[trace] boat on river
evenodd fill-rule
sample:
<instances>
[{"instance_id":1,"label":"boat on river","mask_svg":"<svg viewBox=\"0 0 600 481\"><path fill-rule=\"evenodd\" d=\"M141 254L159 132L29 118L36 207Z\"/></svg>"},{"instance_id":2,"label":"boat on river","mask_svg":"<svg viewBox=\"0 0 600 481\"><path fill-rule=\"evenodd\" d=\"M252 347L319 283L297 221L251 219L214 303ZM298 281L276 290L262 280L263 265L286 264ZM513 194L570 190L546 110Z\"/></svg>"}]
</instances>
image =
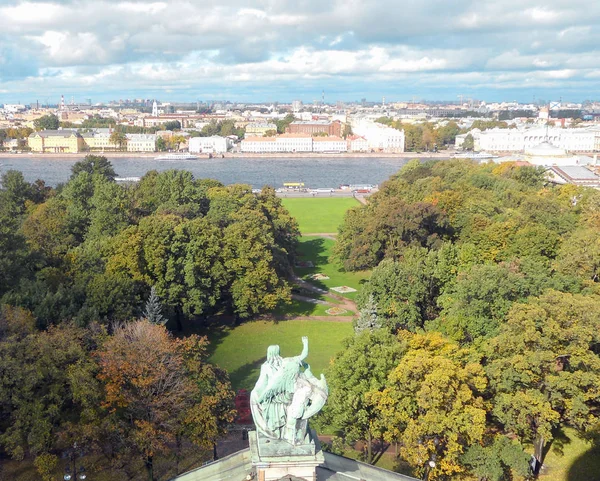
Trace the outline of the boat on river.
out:
<instances>
[{"instance_id":1,"label":"boat on river","mask_svg":"<svg viewBox=\"0 0 600 481\"><path fill-rule=\"evenodd\" d=\"M173 161L192 160L196 160L200 157L190 154L186 153L169 153L171 154L167 154L156 157L154 160L161 161Z\"/></svg>"}]
</instances>

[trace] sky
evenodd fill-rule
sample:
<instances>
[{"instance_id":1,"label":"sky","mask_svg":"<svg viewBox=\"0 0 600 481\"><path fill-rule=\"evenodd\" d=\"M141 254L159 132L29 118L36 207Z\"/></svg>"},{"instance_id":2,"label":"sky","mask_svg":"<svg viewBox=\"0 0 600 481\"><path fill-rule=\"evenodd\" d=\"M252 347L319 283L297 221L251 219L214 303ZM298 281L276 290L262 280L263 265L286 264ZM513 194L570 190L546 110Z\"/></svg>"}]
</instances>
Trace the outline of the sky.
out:
<instances>
[{"instance_id":1,"label":"sky","mask_svg":"<svg viewBox=\"0 0 600 481\"><path fill-rule=\"evenodd\" d=\"M238 0L157 1L79 0L32 1L0 0L0 103L58 103L61 93L68 100L100 102L120 98L154 98L164 101L229 100L243 102L287 102L296 99L309 103L325 94L326 103L364 99L374 101L404 101L413 99L458 101L459 96L483 100L531 102L535 99L578 101L600 98L600 0L477 0Z\"/></svg>"}]
</instances>

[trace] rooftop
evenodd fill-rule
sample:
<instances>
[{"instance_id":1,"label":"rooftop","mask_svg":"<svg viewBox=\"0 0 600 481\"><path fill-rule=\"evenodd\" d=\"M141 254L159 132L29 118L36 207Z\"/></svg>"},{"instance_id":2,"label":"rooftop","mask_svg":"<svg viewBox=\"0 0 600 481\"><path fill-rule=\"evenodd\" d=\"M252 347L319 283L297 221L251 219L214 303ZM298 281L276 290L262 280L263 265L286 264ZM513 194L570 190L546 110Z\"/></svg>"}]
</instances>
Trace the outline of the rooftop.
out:
<instances>
[{"instance_id":1,"label":"rooftop","mask_svg":"<svg viewBox=\"0 0 600 481\"><path fill-rule=\"evenodd\" d=\"M373 466L348 458L331 453L323 452L325 463L317 468L317 481L356 481L360 480L377 481L417 481L411 477ZM246 449L172 479L171 481L225 481L229 480L236 481L247 479L247 475L254 473L251 457L250 449Z\"/></svg>"}]
</instances>

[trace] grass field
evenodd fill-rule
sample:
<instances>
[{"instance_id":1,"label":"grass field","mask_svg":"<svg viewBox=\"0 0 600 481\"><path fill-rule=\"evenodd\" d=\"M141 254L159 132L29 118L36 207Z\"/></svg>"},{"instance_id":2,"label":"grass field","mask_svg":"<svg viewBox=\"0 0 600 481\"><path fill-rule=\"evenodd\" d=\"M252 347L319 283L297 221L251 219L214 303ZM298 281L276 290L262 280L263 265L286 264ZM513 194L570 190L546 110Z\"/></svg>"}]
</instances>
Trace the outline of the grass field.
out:
<instances>
[{"instance_id":1,"label":"grass field","mask_svg":"<svg viewBox=\"0 0 600 481\"><path fill-rule=\"evenodd\" d=\"M361 205L358 201L353 198L282 198L283 205L287 208L291 215L297 219L301 233L336 233L339 225L343 222L345 212L349 209Z\"/></svg>"},{"instance_id":2,"label":"grass field","mask_svg":"<svg viewBox=\"0 0 600 481\"><path fill-rule=\"evenodd\" d=\"M593 450L589 443L579 438L575 430L566 428L557 434L544 460L544 465L538 479L544 481L578 481L582 480L593 481L600 481L600 446Z\"/></svg>"},{"instance_id":3,"label":"grass field","mask_svg":"<svg viewBox=\"0 0 600 481\"><path fill-rule=\"evenodd\" d=\"M306 316L329 316L330 314L326 312L329 309L336 306L313 303L301 300L293 299L291 304L285 304L280 306L273 311L274 315ZM352 316L352 312L347 310L345 313L335 315ZM324 301L329 299L323 297Z\"/></svg>"},{"instance_id":4,"label":"grass field","mask_svg":"<svg viewBox=\"0 0 600 481\"><path fill-rule=\"evenodd\" d=\"M329 288L345 285L360 290L362 284L370 275L370 271L354 272L347 272L343 270L340 265L329 261L335 242L330 239L310 236L301 238L298 248L298 260L312 261L315 267L311 268L295 268L296 274L315 285L322 288ZM310 276L317 273L321 273L330 277L330 279L317 281L311 279ZM348 293L343 295L351 299L355 298L357 293Z\"/></svg>"},{"instance_id":5,"label":"grass field","mask_svg":"<svg viewBox=\"0 0 600 481\"><path fill-rule=\"evenodd\" d=\"M233 328L224 328L212 329L207 334L211 343L210 361L229 371L232 384L235 389L252 389L258 377L261 365L265 360L268 344L279 344L284 357L299 355L302 349L301 336L309 336L309 355L307 359L313 373L317 376L321 374L333 356L342 349L342 340L352 335L352 323L308 321L252 321Z\"/></svg>"}]
</instances>

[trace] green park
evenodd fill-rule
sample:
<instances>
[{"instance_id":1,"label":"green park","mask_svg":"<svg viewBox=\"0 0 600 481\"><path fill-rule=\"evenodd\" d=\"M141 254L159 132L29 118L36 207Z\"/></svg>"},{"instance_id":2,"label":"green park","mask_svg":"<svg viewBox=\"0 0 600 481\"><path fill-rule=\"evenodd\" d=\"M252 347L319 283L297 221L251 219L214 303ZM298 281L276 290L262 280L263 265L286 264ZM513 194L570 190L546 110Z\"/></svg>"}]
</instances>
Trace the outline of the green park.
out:
<instances>
[{"instance_id":1,"label":"green park","mask_svg":"<svg viewBox=\"0 0 600 481\"><path fill-rule=\"evenodd\" d=\"M353 302L369 272L346 272L332 257L335 236L347 210L360 205L354 198L283 198L284 205L296 219L301 233L323 233L327 236L300 236L297 251L298 263L294 269L295 274L307 283L293 287L293 299L288 303L282 303L265 319L245 322L238 326L206 330L211 343L211 361L228 371L234 388L250 389L258 377L258 373L266 352L266 339L271 344L279 344L284 355L292 355L301 347L300 339L304 334L311 340L311 352L310 363L315 373L321 373L333 355L341 349L341 341L352 334L352 320L356 313L356 308ZM354 290L349 293L338 293L329 289L340 286L347 286ZM313 277L319 274L326 279Z\"/></svg>"}]
</instances>

